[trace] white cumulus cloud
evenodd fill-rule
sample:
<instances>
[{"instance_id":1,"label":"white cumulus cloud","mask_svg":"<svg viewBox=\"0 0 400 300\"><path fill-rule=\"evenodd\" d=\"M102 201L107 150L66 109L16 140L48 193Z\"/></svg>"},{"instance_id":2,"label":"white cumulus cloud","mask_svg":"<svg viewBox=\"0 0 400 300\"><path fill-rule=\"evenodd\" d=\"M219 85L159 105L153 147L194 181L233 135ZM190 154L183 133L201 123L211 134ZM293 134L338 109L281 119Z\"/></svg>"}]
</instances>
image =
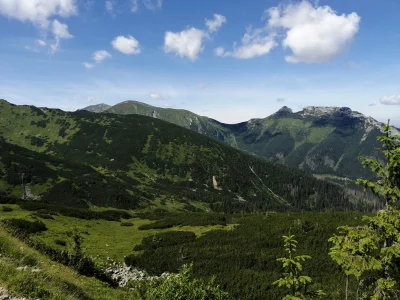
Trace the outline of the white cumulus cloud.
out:
<instances>
[{"instance_id":1,"label":"white cumulus cloud","mask_svg":"<svg viewBox=\"0 0 400 300\"><path fill-rule=\"evenodd\" d=\"M385 96L379 99L379 101L381 104L388 105L400 105L400 94L396 95L388 96Z\"/></svg>"},{"instance_id":2,"label":"white cumulus cloud","mask_svg":"<svg viewBox=\"0 0 400 300\"><path fill-rule=\"evenodd\" d=\"M268 24L269 28L284 29L286 32L286 36L282 42L283 48L289 48L293 54L285 58L287 62L296 63L300 62L311 63L320 63L330 61L340 54L351 41L359 30L360 17L354 12L347 14L338 15L333 9L328 6L319 6L315 7L309 2L304 0L298 3L280 7L273 7L266 11L269 17Z\"/></svg>"},{"instance_id":3,"label":"white cumulus cloud","mask_svg":"<svg viewBox=\"0 0 400 300\"><path fill-rule=\"evenodd\" d=\"M97 61L95 62L98 63L99 63L103 61L112 57L112 55L108 52L105 50L99 50L95 52L94 52L92 56L93 60Z\"/></svg>"},{"instance_id":4,"label":"white cumulus cloud","mask_svg":"<svg viewBox=\"0 0 400 300\"><path fill-rule=\"evenodd\" d=\"M83 64L85 68L90 69L94 68L94 65L90 63L86 62L83 63Z\"/></svg>"},{"instance_id":5,"label":"white cumulus cloud","mask_svg":"<svg viewBox=\"0 0 400 300\"><path fill-rule=\"evenodd\" d=\"M51 31L53 34L55 39L54 43L50 45L51 51L53 53L55 53L59 48L61 38L62 39L70 39L74 36L70 34L68 30L68 26L67 25L62 23L57 20L54 20L52 24Z\"/></svg>"},{"instance_id":6,"label":"white cumulus cloud","mask_svg":"<svg viewBox=\"0 0 400 300\"><path fill-rule=\"evenodd\" d=\"M157 93L151 93L149 94L150 98L152 98L154 100L163 100L164 98L161 94Z\"/></svg>"},{"instance_id":7,"label":"white cumulus cloud","mask_svg":"<svg viewBox=\"0 0 400 300\"><path fill-rule=\"evenodd\" d=\"M125 54L132 55L140 54L141 53L141 49L138 41L132 36L125 37L123 36L118 36L111 43L114 48L115 49Z\"/></svg>"},{"instance_id":8,"label":"white cumulus cloud","mask_svg":"<svg viewBox=\"0 0 400 300\"><path fill-rule=\"evenodd\" d=\"M55 16L68 17L77 14L77 7L74 0L0 0L0 14L12 18L25 22L30 22L43 28L47 28L49 24L49 18Z\"/></svg>"},{"instance_id":9,"label":"white cumulus cloud","mask_svg":"<svg viewBox=\"0 0 400 300\"><path fill-rule=\"evenodd\" d=\"M62 39L68 39L73 38L73 35L70 34L68 30L68 25L61 23L57 20L54 20L52 24L52 32L54 36L59 38Z\"/></svg>"},{"instance_id":10,"label":"white cumulus cloud","mask_svg":"<svg viewBox=\"0 0 400 300\"><path fill-rule=\"evenodd\" d=\"M218 31L221 26L225 23L226 23L226 17L222 15L218 14L214 14L213 19L209 20L210 19L206 19L206 27L208 28L209 32L214 32Z\"/></svg>"},{"instance_id":11,"label":"white cumulus cloud","mask_svg":"<svg viewBox=\"0 0 400 300\"><path fill-rule=\"evenodd\" d=\"M180 32L171 32L169 31L165 33L164 44L164 50L167 54L172 52L181 57L186 57L193 61L194 61L198 58L198 54L204 50L203 41L208 35L202 30L193 27L187 29Z\"/></svg>"},{"instance_id":12,"label":"white cumulus cloud","mask_svg":"<svg viewBox=\"0 0 400 300\"><path fill-rule=\"evenodd\" d=\"M277 46L277 42L275 40L275 34L268 31L263 28L251 29L253 28L249 27L246 33L241 40L241 43L239 47L235 45L232 53L226 53L226 55L231 55L236 58L241 59L248 59L267 54L275 47Z\"/></svg>"}]
</instances>

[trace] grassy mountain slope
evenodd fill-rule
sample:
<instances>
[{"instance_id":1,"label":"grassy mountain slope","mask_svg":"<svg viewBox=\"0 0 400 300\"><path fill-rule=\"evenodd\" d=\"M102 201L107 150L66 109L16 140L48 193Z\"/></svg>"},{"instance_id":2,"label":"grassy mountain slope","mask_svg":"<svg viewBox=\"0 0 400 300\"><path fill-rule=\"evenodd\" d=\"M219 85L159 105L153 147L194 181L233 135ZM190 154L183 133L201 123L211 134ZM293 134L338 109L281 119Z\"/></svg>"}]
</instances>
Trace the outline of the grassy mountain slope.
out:
<instances>
[{"instance_id":1,"label":"grassy mountain slope","mask_svg":"<svg viewBox=\"0 0 400 300\"><path fill-rule=\"evenodd\" d=\"M235 140L233 134L221 124L215 120L195 114L187 110L162 108L156 107L135 101L124 101L105 110L102 112L109 113L120 114L124 115L131 114L138 114L160 119L186 128L208 136L217 140L223 141L231 145L235 146Z\"/></svg>"},{"instance_id":2,"label":"grassy mountain slope","mask_svg":"<svg viewBox=\"0 0 400 300\"><path fill-rule=\"evenodd\" d=\"M165 109L155 107L135 101L125 101L110 108L105 111L119 114L137 114L155 117L198 132L242 150L253 153L273 161L304 170L332 180L335 176L341 183L343 178L354 180L360 177L372 177L371 173L362 167L358 158L360 156L379 156L376 137L381 133L380 129L382 124L371 118L352 111L348 108L330 107L308 107L294 114L289 108L284 107L276 113L264 119L253 119L247 122L236 124L223 124L206 117L202 117L185 110Z\"/></svg>"},{"instance_id":3,"label":"grassy mountain slope","mask_svg":"<svg viewBox=\"0 0 400 300\"><path fill-rule=\"evenodd\" d=\"M130 209L141 209L161 207L170 209L203 210L211 209L225 212L273 209L306 209L353 208L344 192L337 186L241 152L193 131L150 117L135 115L95 114L83 111L69 113L57 110L27 106L16 106L4 101L0 101L1 116L0 121L0 173L0 189L4 194L27 198L40 199L48 202L77 207L102 206Z\"/></svg>"}]
</instances>

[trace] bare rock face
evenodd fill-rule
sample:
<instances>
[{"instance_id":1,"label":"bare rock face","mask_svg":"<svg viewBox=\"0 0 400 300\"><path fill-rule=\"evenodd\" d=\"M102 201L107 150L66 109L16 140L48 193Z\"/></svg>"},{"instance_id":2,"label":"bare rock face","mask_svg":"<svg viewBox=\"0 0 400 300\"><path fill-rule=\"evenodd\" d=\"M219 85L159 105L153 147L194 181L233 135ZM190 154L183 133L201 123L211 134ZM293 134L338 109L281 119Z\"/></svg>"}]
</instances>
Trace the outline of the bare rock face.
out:
<instances>
[{"instance_id":1,"label":"bare rock face","mask_svg":"<svg viewBox=\"0 0 400 300\"><path fill-rule=\"evenodd\" d=\"M30 300L26 298L20 298L14 297L10 295L9 294L7 290L0 286L0 300Z\"/></svg>"}]
</instances>

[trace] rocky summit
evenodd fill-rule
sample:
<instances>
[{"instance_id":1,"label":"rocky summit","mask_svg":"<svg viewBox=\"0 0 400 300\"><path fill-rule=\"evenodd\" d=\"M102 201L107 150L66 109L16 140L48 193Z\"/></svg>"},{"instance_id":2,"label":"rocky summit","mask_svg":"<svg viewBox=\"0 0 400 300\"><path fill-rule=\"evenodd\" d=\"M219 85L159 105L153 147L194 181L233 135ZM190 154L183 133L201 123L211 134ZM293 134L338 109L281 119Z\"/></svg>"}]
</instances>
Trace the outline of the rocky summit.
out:
<instances>
[{"instance_id":1,"label":"rocky summit","mask_svg":"<svg viewBox=\"0 0 400 300\"><path fill-rule=\"evenodd\" d=\"M348 179L354 180L362 176L368 177L372 175L368 170L362 167L358 158L359 156L380 157L380 153L376 150L379 146L376 137L381 134L381 129L384 124L362 114L347 107L329 107L309 106L295 113L291 108L284 106L271 116L261 119L252 119L246 122L235 124L225 124L209 118L184 110L159 108L135 101L126 101L107 109L103 112L122 114L139 114L154 117L192 130L228 144L229 145L264 158L306 171L317 176L341 183L347 183ZM394 129L394 134L398 133L398 130Z\"/></svg>"}]
</instances>

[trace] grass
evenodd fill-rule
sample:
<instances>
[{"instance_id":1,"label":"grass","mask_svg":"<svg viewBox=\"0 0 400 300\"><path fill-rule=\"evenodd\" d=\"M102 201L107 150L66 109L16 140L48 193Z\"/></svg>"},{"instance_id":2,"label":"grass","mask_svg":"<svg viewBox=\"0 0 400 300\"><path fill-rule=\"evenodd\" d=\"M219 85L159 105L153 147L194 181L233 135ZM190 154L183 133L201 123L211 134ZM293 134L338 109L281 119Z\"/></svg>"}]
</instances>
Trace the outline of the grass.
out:
<instances>
[{"instance_id":1,"label":"grass","mask_svg":"<svg viewBox=\"0 0 400 300\"><path fill-rule=\"evenodd\" d=\"M113 289L109 287L104 283L93 278L81 276L72 270L60 264L50 261L47 257L28 247L23 243L7 234L4 229L0 226L0 284L10 291L13 295L27 297L34 299L58 299L62 300L67 299L102 299L106 300L111 299L139 299L132 291L121 289ZM23 269L17 269L22 267Z\"/></svg>"},{"instance_id":2,"label":"grass","mask_svg":"<svg viewBox=\"0 0 400 300\"><path fill-rule=\"evenodd\" d=\"M190 231L195 233L197 237L207 232L214 230L230 230L234 228L234 225L230 224L226 226L217 225L213 226L176 226L166 229L162 229L138 230L141 225L149 224L155 222L150 220L134 218L123 221L133 223L133 226L121 226L120 222L101 220L84 220L71 217L61 216L53 216L55 220L38 218L47 226L48 230L37 235L33 235L32 239L41 241L53 248L61 250L66 248L56 243L56 240L65 240L67 231L76 228L82 233L83 239L82 247L85 253L93 256L98 263L102 262L108 257L116 261L122 262L125 255L130 254L135 246L141 244L143 238L160 232L173 231ZM17 205L6 205L14 210L6 213L1 212L0 219L22 218L28 220L35 220L31 212L22 209ZM104 208L97 208L92 210L100 211L105 209Z\"/></svg>"}]
</instances>

